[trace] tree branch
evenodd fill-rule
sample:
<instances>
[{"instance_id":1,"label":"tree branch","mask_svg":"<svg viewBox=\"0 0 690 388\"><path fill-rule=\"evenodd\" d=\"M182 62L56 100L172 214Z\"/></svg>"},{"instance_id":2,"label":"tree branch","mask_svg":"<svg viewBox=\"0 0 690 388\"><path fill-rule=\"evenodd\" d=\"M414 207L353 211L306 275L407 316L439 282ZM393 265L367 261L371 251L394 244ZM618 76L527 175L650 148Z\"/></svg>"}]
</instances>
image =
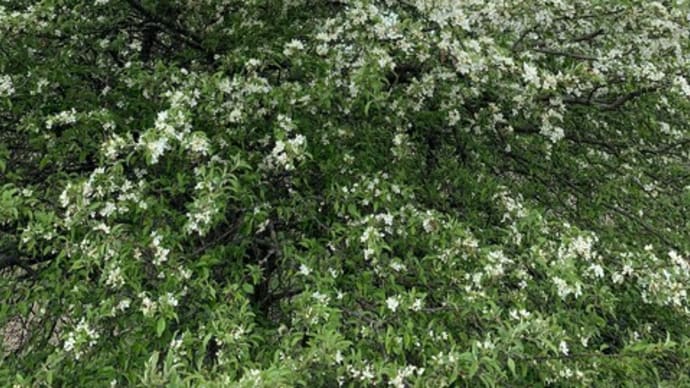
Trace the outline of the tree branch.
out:
<instances>
[{"instance_id":1,"label":"tree branch","mask_svg":"<svg viewBox=\"0 0 690 388\"><path fill-rule=\"evenodd\" d=\"M206 52L206 49L202 46L203 39L199 36L180 25L176 22L157 15L145 7L136 0L127 0L128 4L146 18L161 25L170 31L180 36L192 47L201 51Z\"/></svg>"},{"instance_id":2,"label":"tree branch","mask_svg":"<svg viewBox=\"0 0 690 388\"><path fill-rule=\"evenodd\" d=\"M18 256L0 253L0 271L8 268L15 267L19 267L32 274L36 273L31 266L37 264L50 261L55 258L52 256L43 256L32 258L28 260L21 260Z\"/></svg>"},{"instance_id":3,"label":"tree branch","mask_svg":"<svg viewBox=\"0 0 690 388\"><path fill-rule=\"evenodd\" d=\"M603 28L595 31L591 33L583 35L573 39L572 42L576 43L586 41L590 41L599 36L605 33L605 31Z\"/></svg>"},{"instance_id":4,"label":"tree branch","mask_svg":"<svg viewBox=\"0 0 690 388\"><path fill-rule=\"evenodd\" d=\"M595 106L603 110L615 110L619 108L627 102L635 98L645 94L655 92L659 87L646 87L618 97L613 100L605 101L607 100L595 100L590 98L584 99L585 98L566 97L562 100L566 103L581 105Z\"/></svg>"},{"instance_id":5,"label":"tree branch","mask_svg":"<svg viewBox=\"0 0 690 388\"><path fill-rule=\"evenodd\" d=\"M599 59L596 57L586 55L577 53L573 53L546 48L535 47L530 50L545 54L572 58L580 60L595 61Z\"/></svg>"}]
</instances>

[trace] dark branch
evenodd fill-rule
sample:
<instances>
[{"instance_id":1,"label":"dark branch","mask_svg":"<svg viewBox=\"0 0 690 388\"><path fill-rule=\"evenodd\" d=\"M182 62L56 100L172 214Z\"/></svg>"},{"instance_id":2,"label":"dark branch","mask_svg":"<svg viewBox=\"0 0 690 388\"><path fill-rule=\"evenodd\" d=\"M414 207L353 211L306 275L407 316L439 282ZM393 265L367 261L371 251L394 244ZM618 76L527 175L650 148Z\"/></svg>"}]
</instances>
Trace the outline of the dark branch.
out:
<instances>
[{"instance_id":1,"label":"dark branch","mask_svg":"<svg viewBox=\"0 0 690 388\"><path fill-rule=\"evenodd\" d=\"M627 102L642 95L655 92L658 88L656 87L647 87L629 93L608 101L588 98L583 98L567 97L562 100L566 103L581 105L592 105L604 110L615 110L619 108Z\"/></svg>"},{"instance_id":2,"label":"dark branch","mask_svg":"<svg viewBox=\"0 0 690 388\"><path fill-rule=\"evenodd\" d=\"M572 42L582 42L587 41L587 42L591 41L600 35L604 34L606 30L602 29L599 29L591 33L583 35L579 37L573 39Z\"/></svg>"},{"instance_id":3,"label":"dark branch","mask_svg":"<svg viewBox=\"0 0 690 388\"><path fill-rule=\"evenodd\" d=\"M177 22L169 20L154 13L145 7L136 0L127 0L127 3L147 19L161 25L170 31L181 37L192 47L201 51L206 52L202 44L202 38L177 23Z\"/></svg>"},{"instance_id":4,"label":"dark branch","mask_svg":"<svg viewBox=\"0 0 690 388\"><path fill-rule=\"evenodd\" d=\"M33 265L50 261L54 259L54 256L44 256L36 257L26 260L21 259L15 255L11 255L0 253L0 271L9 268L13 267L17 267L21 268L30 273L34 273L35 271L31 266Z\"/></svg>"},{"instance_id":5,"label":"dark branch","mask_svg":"<svg viewBox=\"0 0 690 388\"><path fill-rule=\"evenodd\" d=\"M580 60L595 61L599 59L596 57L586 55L577 53L573 53L562 51L546 48L542 48L536 47L531 50L541 53L549 55L559 56L572 58Z\"/></svg>"}]
</instances>

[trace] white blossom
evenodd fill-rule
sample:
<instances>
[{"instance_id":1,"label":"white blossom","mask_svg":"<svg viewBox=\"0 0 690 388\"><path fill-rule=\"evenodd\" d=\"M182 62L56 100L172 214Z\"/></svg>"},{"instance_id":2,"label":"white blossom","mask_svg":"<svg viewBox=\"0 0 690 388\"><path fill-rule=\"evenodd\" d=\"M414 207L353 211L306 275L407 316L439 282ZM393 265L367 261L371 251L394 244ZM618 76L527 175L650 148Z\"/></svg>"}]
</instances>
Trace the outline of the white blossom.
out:
<instances>
[{"instance_id":1,"label":"white blossom","mask_svg":"<svg viewBox=\"0 0 690 388\"><path fill-rule=\"evenodd\" d=\"M296 52L304 50L304 45L301 41L294 39L293 39L285 45L285 50L284 48L283 54L286 56L290 56L294 54Z\"/></svg>"},{"instance_id":2,"label":"white blossom","mask_svg":"<svg viewBox=\"0 0 690 388\"><path fill-rule=\"evenodd\" d=\"M0 75L0 97L8 97L13 95L15 91L14 84L13 86L12 78L8 75Z\"/></svg>"},{"instance_id":3,"label":"white blossom","mask_svg":"<svg viewBox=\"0 0 690 388\"><path fill-rule=\"evenodd\" d=\"M593 273L595 277L599 278L603 278L604 276L604 271L602 267L600 265L596 264L592 264L589 268L592 273Z\"/></svg>"},{"instance_id":4,"label":"white blossom","mask_svg":"<svg viewBox=\"0 0 690 388\"><path fill-rule=\"evenodd\" d=\"M301 264L299 268L299 273L304 276L308 276L311 274L312 270L307 265L303 264Z\"/></svg>"},{"instance_id":5,"label":"white blossom","mask_svg":"<svg viewBox=\"0 0 690 388\"><path fill-rule=\"evenodd\" d=\"M386 302L387 308L391 310L392 312L396 312L400 304L400 301L398 296L391 296L386 299Z\"/></svg>"},{"instance_id":6,"label":"white blossom","mask_svg":"<svg viewBox=\"0 0 690 388\"><path fill-rule=\"evenodd\" d=\"M160 137L146 144L150 154L152 164L156 164L160 158L169 147L168 140L166 137Z\"/></svg>"},{"instance_id":7,"label":"white blossom","mask_svg":"<svg viewBox=\"0 0 690 388\"><path fill-rule=\"evenodd\" d=\"M539 80L538 71L536 67L528 63L524 63L523 66L523 79L528 83L537 86L539 85Z\"/></svg>"},{"instance_id":8,"label":"white blossom","mask_svg":"<svg viewBox=\"0 0 690 388\"><path fill-rule=\"evenodd\" d=\"M567 356L569 353L569 348L567 342L563 341L562 340L559 344L559 350L562 354Z\"/></svg>"}]
</instances>

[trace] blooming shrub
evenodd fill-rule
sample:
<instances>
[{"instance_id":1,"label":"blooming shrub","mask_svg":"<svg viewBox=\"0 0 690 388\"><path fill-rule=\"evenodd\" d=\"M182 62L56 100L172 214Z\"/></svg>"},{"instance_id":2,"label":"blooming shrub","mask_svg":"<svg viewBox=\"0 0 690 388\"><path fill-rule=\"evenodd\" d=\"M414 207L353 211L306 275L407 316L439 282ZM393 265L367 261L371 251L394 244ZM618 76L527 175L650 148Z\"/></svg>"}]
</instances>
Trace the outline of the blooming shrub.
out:
<instances>
[{"instance_id":1,"label":"blooming shrub","mask_svg":"<svg viewBox=\"0 0 690 388\"><path fill-rule=\"evenodd\" d=\"M685 1L511 0L208 0L189 2L137 0L12 0L0 6L0 303L0 382L4 386L438 386L527 386L690 385L690 221L690 61L689 6Z\"/></svg>"}]
</instances>

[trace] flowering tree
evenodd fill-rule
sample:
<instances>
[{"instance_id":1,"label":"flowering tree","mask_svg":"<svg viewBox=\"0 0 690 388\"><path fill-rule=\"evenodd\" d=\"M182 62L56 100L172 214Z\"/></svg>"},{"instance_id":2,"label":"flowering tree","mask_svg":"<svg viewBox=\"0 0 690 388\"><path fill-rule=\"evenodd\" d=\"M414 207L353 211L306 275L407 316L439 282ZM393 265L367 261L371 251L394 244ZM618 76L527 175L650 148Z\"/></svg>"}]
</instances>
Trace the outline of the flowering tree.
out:
<instances>
[{"instance_id":1,"label":"flowering tree","mask_svg":"<svg viewBox=\"0 0 690 388\"><path fill-rule=\"evenodd\" d=\"M158 1L148 0L10 0L0 7L0 324L0 383L21 386L183 385L294 386L616 385L623 381L674 386L690 384L690 221L690 62L689 5L684 1L616 0L248 0Z\"/></svg>"}]
</instances>

